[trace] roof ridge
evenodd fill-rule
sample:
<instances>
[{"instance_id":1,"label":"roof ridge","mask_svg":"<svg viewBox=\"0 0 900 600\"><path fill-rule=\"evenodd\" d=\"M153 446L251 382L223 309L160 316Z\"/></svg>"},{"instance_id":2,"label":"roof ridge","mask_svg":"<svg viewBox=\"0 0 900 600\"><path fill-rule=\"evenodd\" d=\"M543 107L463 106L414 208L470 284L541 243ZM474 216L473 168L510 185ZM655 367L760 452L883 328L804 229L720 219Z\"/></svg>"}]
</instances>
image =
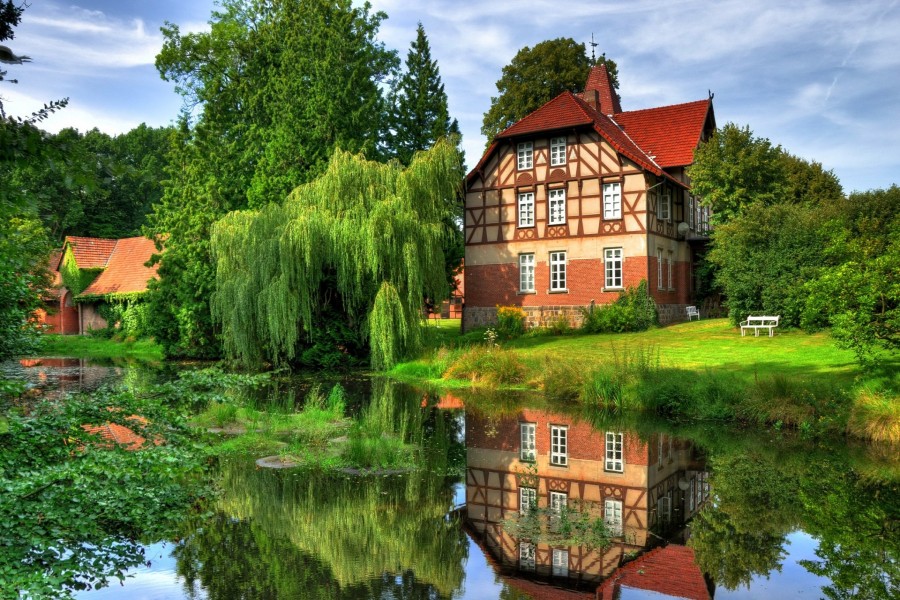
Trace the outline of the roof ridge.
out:
<instances>
[{"instance_id":1,"label":"roof ridge","mask_svg":"<svg viewBox=\"0 0 900 600\"><path fill-rule=\"evenodd\" d=\"M651 111L669 108L673 108L678 107L696 104L709 103L711 99L701 99L692 101L671 104L625 111L621 111L618 115L625 114L631 114L641 112Z\"/></svg>"}]
</instances>

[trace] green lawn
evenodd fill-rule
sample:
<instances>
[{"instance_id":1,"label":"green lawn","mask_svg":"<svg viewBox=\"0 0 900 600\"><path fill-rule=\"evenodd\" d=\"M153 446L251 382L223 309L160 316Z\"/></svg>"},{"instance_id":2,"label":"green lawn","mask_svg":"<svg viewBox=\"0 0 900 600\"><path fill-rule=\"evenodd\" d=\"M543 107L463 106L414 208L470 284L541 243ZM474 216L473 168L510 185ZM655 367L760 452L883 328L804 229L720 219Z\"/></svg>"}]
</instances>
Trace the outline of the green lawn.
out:
<instances>
[{"instance_id":1,"label":"green lawn","mask_svg":"<svg viewBox=\"0 0 900 600\"><path fill-rule=\"evenodd\" d=\"M126 358L154 362L163 360L162 347L158 344L151 340L123 341L117 341L88 336L74 335L44 335L44 347L38 352L42 356L52 356L101 359Z\"/></svg>"},{"instance_id":2,"label":"green lawn","mask_svg":"<svg viewBox=\"0 0 900 600\"><path fill-rule=\"evenodd\" d=\"M776 330L776 335L770 338L766 335L741 337L739 329L730 325L726 319L710 319L682 323L638 333L612 334L528 335L501 344L514 351L533 372L540 373L548 364L566 363L593 367L635 351L650 352L659 359L661 366L699 371L710 370L726 370L749 379L759 375L781 374L793 377L812 377L823 375L848 385L863 373L851 351L838 348L827 332L811 334L798 330ZM441 347L477 343L482 339L482 333L474 332L464 336L460 333L459 320L445 320L429 323L428 357ZM900 355L893 355L886 360L883 369L887 372L900 369ZM412 362L420 365L430 362L429 357Z\"/></svg>"}]
</instances>

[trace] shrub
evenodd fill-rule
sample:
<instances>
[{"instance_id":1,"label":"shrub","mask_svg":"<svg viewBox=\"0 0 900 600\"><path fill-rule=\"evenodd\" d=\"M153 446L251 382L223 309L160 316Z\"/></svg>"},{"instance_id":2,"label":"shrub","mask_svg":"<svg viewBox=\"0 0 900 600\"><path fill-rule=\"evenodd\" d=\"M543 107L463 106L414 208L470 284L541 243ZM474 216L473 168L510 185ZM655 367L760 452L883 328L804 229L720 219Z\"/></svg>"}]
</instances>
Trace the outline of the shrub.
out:
<instances>
[{"instance_id":1,"label":"shrub","mask_svg":"<svg viewBox=\"0 0 900 600\"><path fill-rule=\"evenodd\" d=\"M468 379L475 383L480 381L492 385L504 385L519 384L524 382L527 374L525 366L514 353L498 347L489 348L478 346L469 349L461 354L450 366L445 377L457 379Z\"/></svg>"},{"instance_id":2,"label":"shrub","mask_svg":"<svg viewBox=\"0 0 900 600\"><path fill-rule=\"evenodd\" d=\"M525 331L525 322L526 316L524 311L521 307L515 306L497 306L497 330L501 337L505 339L510 339L521 336Z\"/></svg>"},{"instance_id":3,"label":"shrub","mask_svg":"<svg viewBox=\"0 0 900 600\"><path fill-rule=\"evenodd\" d=\"M615 333L643 331L658 323L658 316L654 300L650 297L646 280L641 280L638 286L627 288L613 303L597 307L592 306L588 309L582 309L583 317L582 330L586 333Z\"/></svg>"}]
</instances>

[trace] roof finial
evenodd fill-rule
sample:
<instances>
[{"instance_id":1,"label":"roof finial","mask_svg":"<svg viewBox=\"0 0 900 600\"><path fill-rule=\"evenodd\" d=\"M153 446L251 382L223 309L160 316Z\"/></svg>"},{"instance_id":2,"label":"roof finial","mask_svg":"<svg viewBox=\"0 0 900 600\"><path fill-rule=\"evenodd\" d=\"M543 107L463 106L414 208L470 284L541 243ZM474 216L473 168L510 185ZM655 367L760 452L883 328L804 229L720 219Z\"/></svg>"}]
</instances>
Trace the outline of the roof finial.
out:
<instances>
[{"instance_id":1,"label":"roof finial","mask_svg":"<svg viewBox=\"0 0 900 600\"><path fill-rule=\"evenodd\" d=\"M592 32L591 37L591 43L590 41L591 49L591 60L592 66L596 66L595 48L598 46L598 43L594 42L594 36Z\"/></svg>"}]
</instances>

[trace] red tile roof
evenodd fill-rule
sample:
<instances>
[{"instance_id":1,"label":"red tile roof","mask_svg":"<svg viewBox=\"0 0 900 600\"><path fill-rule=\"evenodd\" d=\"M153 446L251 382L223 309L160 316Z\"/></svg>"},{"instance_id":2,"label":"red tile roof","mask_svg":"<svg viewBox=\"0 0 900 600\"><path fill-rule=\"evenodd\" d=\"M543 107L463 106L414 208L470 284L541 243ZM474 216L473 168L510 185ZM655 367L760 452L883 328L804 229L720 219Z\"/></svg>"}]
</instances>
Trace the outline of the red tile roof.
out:
<instances>
[{"instance_id":1,"label":"red tile roof","mask_svg":"<svg viewBox=\"0 0 900 600\"><path fill-rule=\"evenodd\" d=\"M654 161L663 168L691 165L693 161L693 152L700 142L708 117L712 117L712 101L708 99L694 102L620 113L612 116L629 137L648 154L654 157Z\"/></svg>"},{"instance_id":2,"label":"red tile roof","mask_svg":"<svg viewBox=\"0 0 900 600\"><path fill-rule=\"evenodd\" d=\"M69 245L72 249L78 267L82 269L89 268L101 268L106 266L111 254L116 246L117 240L113 239L94 238L88 237L66 236L64 246Z\"/></svg>"},{"instance_id":3,"label":"red tile roof","mask_svg":"<svg viewBox=\"0 0 900 600\"><path fill-rule=\"evenodd\" d=\"M468 182L478 174L499 146L500 140L583 127L591 127L614 147L618 152L653 174L665 177L683 187L687 186L662 170L666 168L690 165L693 161L693 152L699 143L708 124L712 129L715 125L711 99L662 107L622 112L605 67L594 66L589 76L585 93L595 91L600 95L600 112L580 95L564 92L497 135L479 162L466 178ZM606 115L608 106L613 109Z\"/></svg>"},{"instance_id":4,"label":"red tile roof","mask_svg":"<svg viewBox=\"0 0 900 600\"><path fill-rule=\"evenodd\" d=\"M117 293L132 293L145 291L149 280L156 277L157 265L150 267L144 265L157 250L153 241L144 237L135 237L113 240L115 244L105 268L91 284L82 292L81 296L96 296Z\"/></svg>"},{"instance_id":5,"label":"red tile roof","mask_svg":"<svg viewBox=\"0 0 900 600\"><path fill-rule=\"evenodd\" d=\"M87 424L80 426L86 431L91 434L98 435L103 441L100 445L106 447L110 447L115 444L123 447L127 450L137 450L144 446L147 439L137 434L129 428L115 423L106 423L100 426Z\"/></svg>"},{"instance_id":6,"label":"red tile roof","mask_svg":"<svg viewBox=\"0 0 900 600\"><path fill-rule=\"evenodd\" d=\"M585 93L597 90L599 96L600 108L599 112L608 115L622 112L618 96L615 92L608 72L605 64L598 66L593 66L589 74L585 87Z\"/></svg>"},{"instance_id":7,"label":"red tile roof","mask_svg":"<svg viewBox=\"0 0 900 600\"><path fill-rule=\"evenodd\" d=\"M651 591L674 598L696 600L710 600L711 596L704 577L700 569L695 563L693 550L684 546L672 544L664 547L656 548L618 569L597 589L597 600L617 600L620 588L633 588Z\"/></svg>"}]
</instances>

